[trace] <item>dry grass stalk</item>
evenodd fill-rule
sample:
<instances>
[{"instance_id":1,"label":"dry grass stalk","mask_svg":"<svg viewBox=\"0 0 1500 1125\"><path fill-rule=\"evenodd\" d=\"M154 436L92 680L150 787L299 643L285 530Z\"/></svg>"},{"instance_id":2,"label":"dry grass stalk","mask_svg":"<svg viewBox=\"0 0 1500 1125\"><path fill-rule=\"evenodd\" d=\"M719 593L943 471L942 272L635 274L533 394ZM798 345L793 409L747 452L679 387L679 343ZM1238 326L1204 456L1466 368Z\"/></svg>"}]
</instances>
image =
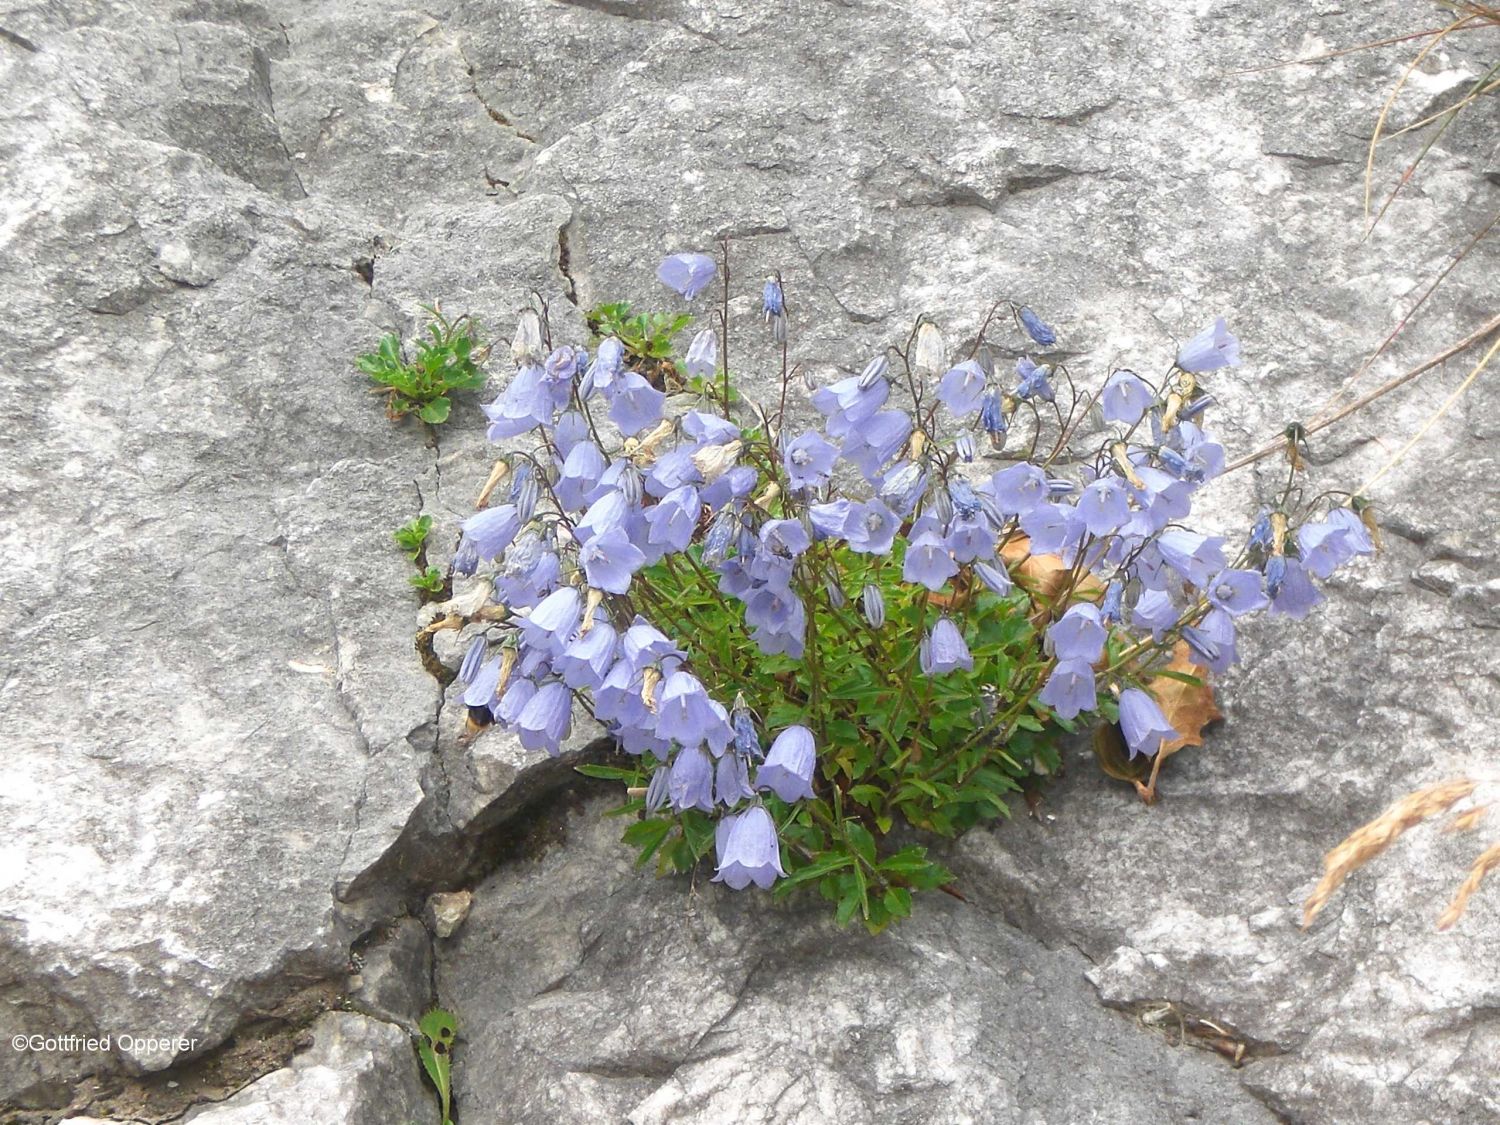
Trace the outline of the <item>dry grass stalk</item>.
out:
<instances>
[{"instance_id":1,"label":"dry grass stalk","mask_svg":"<svg viewBox=\"0 0 1500 1125\"><path fill-rule=\"evenodd\" d=\"M1386 849L1408 829L1443 812L1475 790L1477 783L1468 779L1455 779L1424 787L1398 800L1378 817L1357 829L1327 854L1324 860L1324 876L1304 904L1303 929L1307 927L1349 875Z\"/></svg>"},{"instance_id":2,"label":"dry grass stalk","mask_svg":"<svg viewBox=\"0 0 1500 1125\"><path fill-rule=\"evenodd\" d=\"M1480 805L1456 814L1443 830L1448 833L1459 833L1471 830L1479 824L1485 817L1488 811L1488 805Z\"/></svg>"},{"instance_id":3,"label":"dry grass stalk","mask_svg":"<svg viewBox=\"0 0 1500 1125\"><path fill-rule=\"evenodd\" d=\"M1469 899L1489 872L1500 865L1500 842L1488 847L1476 860L1452 901L1437 922L1437 930L1446 931L1463 915Z\"/></svg>"}]
</instances>

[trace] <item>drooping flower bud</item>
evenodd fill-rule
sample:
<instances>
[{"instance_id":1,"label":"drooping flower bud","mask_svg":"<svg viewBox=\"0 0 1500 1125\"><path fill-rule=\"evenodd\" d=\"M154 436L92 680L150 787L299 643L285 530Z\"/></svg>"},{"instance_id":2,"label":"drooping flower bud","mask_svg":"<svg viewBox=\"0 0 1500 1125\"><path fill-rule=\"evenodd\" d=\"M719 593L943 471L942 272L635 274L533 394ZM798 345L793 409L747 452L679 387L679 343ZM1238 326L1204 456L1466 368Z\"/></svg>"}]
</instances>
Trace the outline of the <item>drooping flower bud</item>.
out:
<instances>
[{"instance_id":1,"label":"drooping flower bud","mask_svg":"<svg viewBox=\"0 0 1500 1125\"><path fill-rule=\"evenodd\" d=\"M512 358L518 367L542 364L545 355L540 316L534 309L526 308L520 314L511 345Z\"/></svg>"},{"instance_id":2,"label":"drooping flower bud","mask_svg":"<svg viewBox=\"0 0 1500 1125\"><path fill-rule=\"evenodd\" d=\"M934 377L946 368L946 346L942 336L936 325L929 321L924 321L918 329L913 355L913 371L920 376Z\"/></svg>"}]
</instances>

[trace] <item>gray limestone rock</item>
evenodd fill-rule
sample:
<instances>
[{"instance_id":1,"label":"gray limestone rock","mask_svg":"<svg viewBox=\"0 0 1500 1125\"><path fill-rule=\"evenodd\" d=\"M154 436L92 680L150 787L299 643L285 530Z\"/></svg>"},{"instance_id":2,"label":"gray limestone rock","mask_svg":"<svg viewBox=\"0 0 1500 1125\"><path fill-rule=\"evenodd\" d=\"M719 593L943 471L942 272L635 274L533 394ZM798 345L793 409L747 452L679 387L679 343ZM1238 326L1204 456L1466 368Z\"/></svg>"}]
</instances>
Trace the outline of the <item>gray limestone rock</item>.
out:
<instances>
[{"instance_id":1,"label":"gray limestone rock","mask_svg":"<svg viewBox=\"0 0 1500 1125\"><path fill-rule=\"evenodd\" d=\"M559 337L580 341L583 309L605 299L669 306L652 274L659 253L733 238L736 315L753 317L760 278L786 277L794 359L823 381L901 339L923 311L960 347L997 297L1023 298L1060 327L1067 362L1086 381L1125 360L1149 371L1213 314L1230 314L1248 363L1213 383L1230 452L1244 452L1327 400L1495 206L1495 99L1459 120L1374 236L1364 240L1361 174L1370 124L1408 57L1405 45L1274 71L1254 67L1411 31L1412 7L1394 2L1301 12L1254 0L1223 5L741 0L450 0L420 9L394 0L207 0L161 5L0 3L0 402L6 414L0 593L0 823L0 1033L173 1034L213 1045L308 980L342 980L352 941L494 866L519 814L569 783L575 759L531 760L498 733L460 742L461 711L412 651L421 617L388 532L421 511L436 517L432 560L442 566L493 460L473 398L438 435L388 423L349 363L388 327L410 332L432 298L504 335L532 289L548 302ZM713 1119L729 1104L819 1122L883 1099L911 1120L996 1114L1087 1121L1078 1090L1100 1090L1098 1109L1257 1120L1235 1082L1298 1122L1475 1121L1496 1114L1497 908L1481 893L1451 935L1429 932L1476 844L1418 834L1354 879L1307 936L1294 919L1328 846L1404 791L1437 777L1493 771L1500 593L1494 388L1483 379L1378 490L1390 552L1337 582L1309 621L1255 625L1222 696L1230 720L1203 751L1178 755L1153 810L1077 765L1048 799L1049 826L1016 822L962 841L951 856L976 911L941 897L884 942L833 936L816 917L710 891L693 900L617 869L623 850L579 826L562 851L495 875L441 972L476 986L468 1010L478 1029L516 1012L529 1037L509 1087L478 1064L520 1031L466 1041L469 1116L617 1113L643 1121ZM1314 488L1353 486L1373 475L1468 369L1457 360L1314 441ZM1474 251L1359 389L1417 362L1493 315L1494 240ZM161 1069L173 1053L0 1053L0 1108L62 1107L88 1071ZM1259 1047L1238 1077L1090 1004L1079 960L1033 940L1086 952L1105 1003L1220 1022ZM1484 45L1455 37L1428 59L1392 124L1416 121L1488 69ZM1270 460L1219 485L1207 513L1225 530L1240 528L1285 470ZM750 396L769 397L776 363L764 333L733 341ZM1387 184L1416 150L1410 137L1379 165ZM1098 1041L1087 1056L1045 1019ZM579 874L576 888L541 880L546 866ZM974 995L1018 1001L997 1014ZM814 1050L799 1027L834 1035ZM696 977L669 971L679 948Z\"/></svg>"},{"instance_id":2,"label":"gray limestone rock","mask_svg":"<svg viewBox=\"0 0 1500 1125\"><path fill-rule=\"evenodd\" d=\"M766 898L635 870L605 800L586 803L566 815L563 845L503 869L478 887L469 920L439 960L439 991L464 1028L456 1073L460 1111L470 1119L531 1123L627 1121L635 1125L696 1122L1110 1122L1136 1120L1271 1122L1276 1119L1206 1054L1173 1049L1102 1006L1082 975L1088 964L1072 949L1051 950L984 910L941 895L929 896L911 921L879 937L837 930L820 900L773 907Z\"/></svg>"}]
</instances>

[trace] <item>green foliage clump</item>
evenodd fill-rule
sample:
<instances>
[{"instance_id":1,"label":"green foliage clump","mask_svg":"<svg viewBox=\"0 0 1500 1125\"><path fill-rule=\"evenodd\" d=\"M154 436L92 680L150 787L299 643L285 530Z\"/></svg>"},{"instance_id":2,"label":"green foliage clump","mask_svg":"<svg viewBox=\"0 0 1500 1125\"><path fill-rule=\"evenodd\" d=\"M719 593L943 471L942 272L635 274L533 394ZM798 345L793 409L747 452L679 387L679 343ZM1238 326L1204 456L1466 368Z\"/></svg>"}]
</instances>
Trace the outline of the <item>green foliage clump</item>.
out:
<instances>
[{"instance_id":1,"label":"green foliage clump","mask_svg":"<svg viewBox=\"0 0 1500 1125\"><path fill-rule=\"evenodd\" d=\"M672 337L691 322L691 315L656 312L632 315L628 301L599 305L585 314L588 328L598 337L616 336L624 345L627 355L638 360L668 361L672 355Z\"/></svg>"},{"instance_id":2,"label":"green foliage clump","mask_svg":"<svg viewBox=\"0 0 1500 1125\"><path fill-rule=\"evenodd\" d=\"M397 544L408 556L411 561L417 562L425 549L425 544L434 521L430 515L422 515L415 518L393 532L393 537Z\"/></svg>"},{"instance_id":3,"label":"green foliage clump","mask_svg":"<svg viewBox=\"0 0 1500 1125\"><path fill-rule=\"evenodd\" d=\"M764 730L802 723L818 738L820 779L815 797L788 805L770 793L763 796L785 844L786 877L775 885L778 898L808 883L835 905L840 925L858 918L874 933L910 913L911 891L942 886L952 877L919 846L900 846L901 824L951 838L984 821L1009 815L1006 797L1020 792L1027 778L1057 772L1059 739L1075 727L1035 698L1052 665L1033 617L1044 597L1017 586L1004 597L973 580L940 596L902 580L902 545L888 557L869 556L819 540L808 552L796 586L820 627L808 630L804 659L764 655L753 640L741 610L724 598L707 568L660 563L643 570L636 589L649 590L653 619L681 643L692 667L714 698L741 698ZM625 841L662 872L687 872L714 849L715 820L695 810L651 815L640 797L620 811L644 816L626 830ZM918 642L935 612L948 613L967 635L974 666L937 677L922 674ZM828 589L861 590L870 585L882 591L887 618L879 628L869 623L854 603L837 604ZM644 788L660 762L644 753L637 767L583 766L583 772ZM1113 700L1104 699L1100 710L1112 721Z\"/></svg>"},{"instance_id":4,"label":"green foliage clump","mask_svg":"<svg viewBox=\"0 0 1500 1125\"><path fill-rule=\"evenodd\" d=\"M415 341L414 356L409 358L397 334L388 334L381 339L376 351L357 358L355 367L376 382L387 397L387 415L395 420L413 413L429 424L441 424L450 416L452 392L478 390L484 386L487 376L480 366L490 350L480 341L478 323L466 314L450 321L437 305L423 306L433 319L427 326L425 336Z\"/></svg>"}]
</instances>

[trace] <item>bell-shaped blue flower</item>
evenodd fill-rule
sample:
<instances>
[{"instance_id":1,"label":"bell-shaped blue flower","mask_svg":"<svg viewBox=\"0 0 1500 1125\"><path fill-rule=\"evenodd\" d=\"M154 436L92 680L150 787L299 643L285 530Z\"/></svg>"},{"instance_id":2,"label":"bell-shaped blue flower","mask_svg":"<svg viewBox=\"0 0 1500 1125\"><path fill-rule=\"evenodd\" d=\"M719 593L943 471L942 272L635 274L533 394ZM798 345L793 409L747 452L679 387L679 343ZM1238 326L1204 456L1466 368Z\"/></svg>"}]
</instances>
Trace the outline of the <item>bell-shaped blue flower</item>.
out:
<instances>
[{"instance_id":1,"label":"bell-shaped blue flower","mask_svg":"<svg viewBox=\"0 0 1500 1125\"><path fill-rule=\"evenodd\" d=\"M560 752L561 744L571 731L572 694L565 684L554 680L542 685L522 708L515 723L519 739L523 747L532 750L544 750L555 758Z\"/></svg>"},{"instance_id":2,"label":"bell-shaped blue flower","mask_svg":"<svg viewBox=\"0 0 1500 1125\"><path fill-rule=\"evenodd\" d=\"M680 750L672 764L669 782L669 792L672 805L679 811L695 808L706 813L712 811L714 806L714 767L712 759L699 745Z\"/></svg>"},{"instance_id":3,"label":"bell-shaped blue flower","mask_svg":"<svg viewBox=\"0 0 1500 1125\"><path fill-rule=\"evenodd\" d=\"M1100 397L1101 408L1105 421L1135 426L1155 401L1155 395L1151 387L1134 372L1121 369L1113 372L1107 380Z\"/></svg>"},{"instance_id":4,"label":"bell-shaped blue flower","mask_svg":"<svg viewBox=\"0 0 1500 1125\"><path fill-rule=\"evenodd\" d=\"M1091 665L1100 659L1107 634L1098 607L1090 603L1079 602L1073 605L1056 621L1047 628L1046 644L1051 653L1060 661L1081 660Z\"/></svg>"},{"instance_id":5,"label":"bell-shaped blue flower","mask_svg":"<svg viewBox=\"0 0 1500 1125\"><path fill-rule=\"evenodd\" d=\"M1038 701L1052 708L1060 719L1071 720L1081 712L1094 710L1097 705L1095 677L1091 662L1083 659L1059 660L1054 667L1042 689L1037 696Z\"/></svg>"},{"instance_id":6,"label":"bell-shaped blue flower","mask_svg":"<svg viewBox=\"0 0 1500 1125\"><path fill-rule=\"evenodd\" d=\"M955 669L973 671L974 661L963 635L951 618L945 615L938 620L919 646L919 663L923 672L930 676L946 673Z\"/></svg>"},{"instance_id":7,"label":"bell-shaped blue flower","mask_svg":"<svg viewBox=\"0 0 1500 1125\"><path fill-rule=\"evenodd\" d=\"M727 817L721 822L716 836L718 867L713 881L721 882L735 890L743 889L752 883L764 890L785 874L781 864L775 825L767 811L762 806L756 805L735 816Z\"/></svg>"},{"instance_id":8,"label":"bell-shaped blue flower","mask_svg":"<svg viewBox=\"0 0 1500 1125\"><path fill-rule=\"evenodd\" d=\"M1210 372L1228 366L1240 365L1239 342L1228 330L1225 318L1219 316L1214 323L1182 345L1177 356L1177 366L1188 372L1198 374Z\"/></svg>"},{"instance_id":9,"label":"bell-shaped blue flower","mask_svg":"<svg viewBox=\"0 0 1500 1125\"><path fill-rule=\"evenodd\" d=\"M1052 327L1043 321L1028 307L1021 307L1018 312L1019 318L1025 330L1034 342L1043 347L1052 347L1056 342L1056 334Z\"/></svg>"},{"instance_id":10,"label":"bell-shaped blue flower","mask_svg":"<svg viewBox=\"0 0 1500 1125\"><path fill-rule=\"evenodd\" d=\"M714 278L716 271L714 259L704 253L674 253L665 258L658 268L657 275L660 281L689 301L695 298Z\"/></svg>"},{"instance_id":11,"label":"bell-shaped blue flower","mask_svg":"<svg viewBox=\"0 0 1500 1125\"><path fill-rule=\"evenodd\" d=\"M784 801L790 802L814 796L811 783L816 757L815 742L812 732L804 726L794 725L788 727L778 734L756 774L755 784L758 789L769 789Z\"/></svg>"},{"instance_id":12,"label":"bell-shaped blue flower","mask_svg":"<svg viewBox=\"0 0 1500 1125\"><path fill-rule=\"evenodd\" d=\"M968 360L947 371L943 376L938 387L937 396L955 415L965 416L978 409L985 391L986 379L984 371L976 361Z\"/></svg>"},{"instance_id":13,"label":"bell-shaped blue flower","mask_svg":"<svg viewBox=\"0 0 1500 1125\"><path fill-rule=\"evenodd\" d=\"M1132 758L1142 753L1149 756L1157 754L1163 741L1173 741L1180 737L1179 733L1168 721L1155 699L1145 691L1129 687L1121 693L1119 701L1119 722Z\"/></svg>"},{"instance_id":14,"label":"bell-shaped blue flower","mask_svg":"<svg viewBox=\"0 0 1500 1125\"><path fill-rule=\"evenodd\" d=\"M786 448L783 460L790 484L795 488L816 488L827 482L840 451L815 431L809 431L794 439Z\"/></svg>"},{"instance_id":15,"label":"bell-shaped blue flower","mask_svg":"<svg viewBox=\"0 0 1500 1125\"><path fill-rule=\"evenodd\" d=\"M714 375L717 369L719 349L717 334L711 329L705 328L696 334L689 347L683 363L684 370L691 377L706 378Z\"/></svg>"}]
</instances>

